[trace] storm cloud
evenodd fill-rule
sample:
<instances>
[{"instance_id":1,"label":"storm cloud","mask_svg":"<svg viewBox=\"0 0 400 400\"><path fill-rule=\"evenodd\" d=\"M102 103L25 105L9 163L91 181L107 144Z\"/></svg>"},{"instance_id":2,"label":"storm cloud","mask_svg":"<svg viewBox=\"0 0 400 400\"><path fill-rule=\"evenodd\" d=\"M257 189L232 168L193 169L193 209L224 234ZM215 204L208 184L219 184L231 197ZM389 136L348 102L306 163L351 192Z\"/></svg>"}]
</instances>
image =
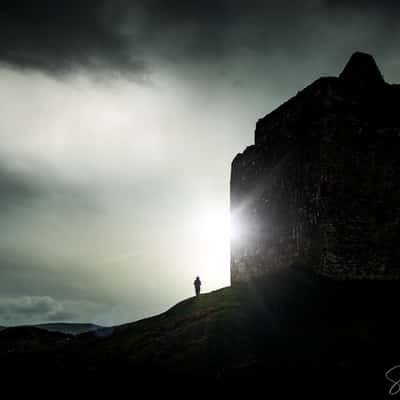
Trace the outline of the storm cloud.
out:
<instances>
[{"instance_id":1,"label":"storm cloud","mask_svg":"<svg viewBox=\"0 0 400 400\"><path fill-rule=\"evenodd\" d=\"M11 298L6 298L0 299L0 314L2 317L2 322L7 324L11 323L16 325L20 323L26 323L28 322L33 323L36 321L45 321L69 319L72 319L77 316L66 311L64 305L47 296L28 297L24 296L25 297Z\"/></svg>"},{"instance_id":2,"label":"storm cloud","mask_svg":"<svg viewBox=\"0 0 400 400\"><path fill-rule=\"evenodd\" d=\"M2 32L0 41L1 51L0 56L3 62L22 68L31 68L57 74L70 72L74 68L81 66L96 69L109 69L117 64L121 70L128 70L137 73L144 69L143 61L130 54L130 44L125 36L113 23L113 10L108 8L106 1L60 1L54 2L50 1L6 1L2 6L2 11L0 15L1 31Z\"/></svg>"},{"instance_id":3,"label":"storm cloud","mask_svg":"<svg viewBox=\"0 0 400 400\"><path fill-rule=\"evenodd\" d=\"M219 63L241 57L277 58L292 61L317 56L318 50L325 56L337 51L350 52L357 46L384 54L393 49L399 30L397 23L400 7L396 1L348 0L269 1L207 0L200 2L171 0L127 1L84 0L36 1L20 0L3 2L0 18L0 60L4 63L23 69L32 69L58 75L72 72L80 67L93 72L145 77L161 62L184 63Z\"/></svg>"}]
</instances>

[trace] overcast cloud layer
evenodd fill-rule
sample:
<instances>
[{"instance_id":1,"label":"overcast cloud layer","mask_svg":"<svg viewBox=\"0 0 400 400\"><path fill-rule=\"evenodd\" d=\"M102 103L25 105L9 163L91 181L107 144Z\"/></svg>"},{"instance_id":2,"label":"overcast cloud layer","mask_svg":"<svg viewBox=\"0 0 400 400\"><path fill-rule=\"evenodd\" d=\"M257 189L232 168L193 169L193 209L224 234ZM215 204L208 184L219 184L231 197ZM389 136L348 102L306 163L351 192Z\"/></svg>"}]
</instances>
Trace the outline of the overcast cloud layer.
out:
<instances>
[{"instance_id":1,"label":"overcast cloud layer","mask_svg":"<svg viewBox=\"0 0 400 400\"><path fill-rule=\"evenodd\" d=\"M200 274L206 291L229 285L229 240L224 229L228 218L230 162L236 154L252 143L255 121L321 75L338 75L350 55L357 50L373 53L387 81L400 82L400 24L400 4L396 1L172 1L4 1L0 13L0 211L2 231L0 239L0 324L34 323L61 320L113 324L132 320L162 311L192 293L193 278Z\"/></svg>"}]
</instances>

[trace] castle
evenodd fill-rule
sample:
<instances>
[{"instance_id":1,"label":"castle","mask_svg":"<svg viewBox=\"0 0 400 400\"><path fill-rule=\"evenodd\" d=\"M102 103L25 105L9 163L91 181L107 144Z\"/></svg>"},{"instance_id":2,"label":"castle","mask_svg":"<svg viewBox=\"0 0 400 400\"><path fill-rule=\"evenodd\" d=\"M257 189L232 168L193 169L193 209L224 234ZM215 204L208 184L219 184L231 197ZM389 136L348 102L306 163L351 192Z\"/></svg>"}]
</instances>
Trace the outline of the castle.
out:
<instances>
[{"instance_id":1,"label":"castle","mask_svg":"<svg viewBox=\"0 0 400 400\"><path fill-rule=\"evenodd\" d=\"M398 279L400 275L400 114L398 108L400 101L400 85L389 84L385 82L372 56L364 53L354 53L339 77L324 77L317 80L272 112L256 122L255 143L233 159L231 173L231 215L241 233L231 242L231 283L235 284L265 275L270 271L300 265L313 270L319 274L337 279Z\"/></svg>"}]
</instances>

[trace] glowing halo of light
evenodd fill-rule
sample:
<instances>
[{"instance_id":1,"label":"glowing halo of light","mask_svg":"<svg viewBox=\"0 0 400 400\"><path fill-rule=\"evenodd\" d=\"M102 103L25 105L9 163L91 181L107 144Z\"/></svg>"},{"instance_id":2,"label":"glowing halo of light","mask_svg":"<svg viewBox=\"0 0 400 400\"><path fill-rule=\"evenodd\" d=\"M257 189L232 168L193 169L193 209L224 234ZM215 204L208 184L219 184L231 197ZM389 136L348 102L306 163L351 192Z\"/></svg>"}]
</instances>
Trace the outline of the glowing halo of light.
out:
<instances>
[{"instance_id":1,"label":"glowing halo of light","mask_svg":"<svg viewBox=\"0 0 400 400\"><path fill-rule=\"evenodd\" d=\"M231 229L229 209L217 206L207 205L198 208L193 214L191 236L192 234L191 242L194 248L194 258L192 262L196 265L198 274L207 286L208 290L216 289L224 285L224 282L229 282L230 270L230 227Z\"/></svg>"}]
</instances>

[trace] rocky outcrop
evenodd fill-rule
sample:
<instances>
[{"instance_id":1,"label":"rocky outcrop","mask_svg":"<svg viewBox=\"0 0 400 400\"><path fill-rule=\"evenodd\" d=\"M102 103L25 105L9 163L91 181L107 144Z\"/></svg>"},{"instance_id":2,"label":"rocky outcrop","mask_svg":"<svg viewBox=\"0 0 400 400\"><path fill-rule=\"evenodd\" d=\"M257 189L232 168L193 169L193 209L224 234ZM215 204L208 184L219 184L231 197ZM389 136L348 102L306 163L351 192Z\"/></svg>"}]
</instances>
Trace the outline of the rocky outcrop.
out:
<instances>
[{"instance_id":1,"label":"rocky outcrop","mask_svg":"<svg viewBox=\"0 0 400 400\"><path fill-rule=\"evenodd\" d=\"M355 52L339 77L320 78L256 123L255 144L236 156L232 163L231 178L231 211L237 233L231 241L231 284L262 276L273 270L302 265L324 275L340 279L396 279L400 277L400 190L399 173L400 115L397 108L400 103L400 87L385 82L371 55Z\"/></svg>"}]
</instances>

